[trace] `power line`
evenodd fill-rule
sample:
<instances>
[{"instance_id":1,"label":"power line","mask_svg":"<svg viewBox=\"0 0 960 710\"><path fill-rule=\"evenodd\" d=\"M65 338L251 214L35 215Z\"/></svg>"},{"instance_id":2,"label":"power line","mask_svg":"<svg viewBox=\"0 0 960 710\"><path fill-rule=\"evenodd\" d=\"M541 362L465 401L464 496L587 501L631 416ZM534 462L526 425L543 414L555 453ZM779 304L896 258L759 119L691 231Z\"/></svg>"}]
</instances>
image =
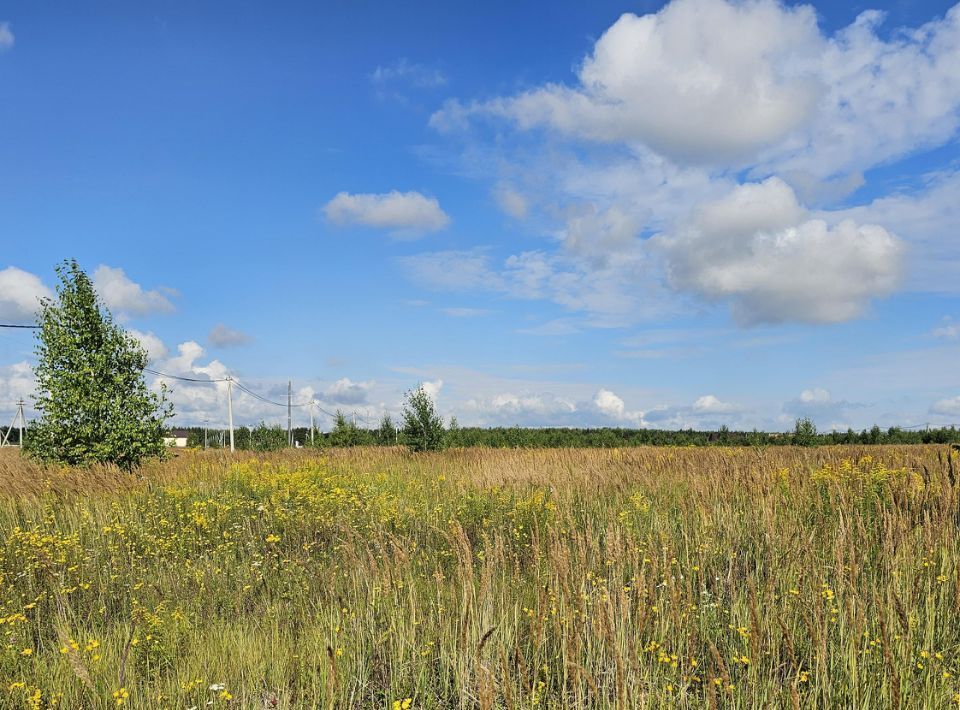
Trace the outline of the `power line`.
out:
<instances>
[{"instance_id":1,"label":"power line","mask_svg":"<svg viewBox=\"0 0 960 710\"><path fill-rule=\"evenodd\" d=\"M317 410L333 418L336 418L336 414L330 412L319 406L315 399L313 403Z\"/></svg>"},{"instance_id":2,"label":"power line","mask_svg":"<svg viewBox=\"0 0 960 710\"><path fill-rule=\"evenodd\" d=\"M23 329L39 329L41 326L33 325L29 325L7 324L0 324L0 328Z\"/></svg>"},{"instance_id":3,"label":"power line","mask_svg":"<svg viewBox=\"0 0 960 710\"><path fill-rule=\"evenodd\" d=\"M234 378L234 383L239 389L261 401L273 405L283 407L288 407L287 403L282 403L271 400L251 390L235 379ZM292 403L291 406L296 407L304 407L309 406L314 402L308 401L309 402L296 403Z\"/></svg>"},{"instance_id":4,"label":"power line","mask_svg":"<svg viewBox=\"0 0 960 710\"><path fill-rule=\"evenodd\" d=\"M234 384L242 391L255 398L256 399L268 404L281 407L286 407L287 405L282 403L276 402L260 395L258 393L254 392L243 385L238 381L234 380Z\"/></svg>"},{"instance_id":5,"label":"power line","mask_svg":"<svg viewBox=\"0 0 960 710\"><path fill-rule=\"evenodd\" d=\"M174 375L158 371L148 368L144 368L144 371L155 375L177 380L190 382L203 383L209 383L224 382L228 380L226 378L212 379L207 379L191 378Z\"/></svg>"},{"instance_id":6,"label":"power line","mask_svg":"<svg viewBox=\"0 0 960 710\"><path fill-rule=\"evenodd\" d=\"M206 384L211 383L226 382L229 378L221 378L205 379L185 377L162 372L149 368L144 368L144 371L154 375L182 381ZM255 392L244 385L234 378L233 383L239 389L258 400L272 405L286 408L287 404L274 401ZM291 403L295 407L305 407L315 403L315 401L310 401L299 403ZM319 410L330 416L335 416L326 411L318 407Z\"/></svg>"}]
</instances>

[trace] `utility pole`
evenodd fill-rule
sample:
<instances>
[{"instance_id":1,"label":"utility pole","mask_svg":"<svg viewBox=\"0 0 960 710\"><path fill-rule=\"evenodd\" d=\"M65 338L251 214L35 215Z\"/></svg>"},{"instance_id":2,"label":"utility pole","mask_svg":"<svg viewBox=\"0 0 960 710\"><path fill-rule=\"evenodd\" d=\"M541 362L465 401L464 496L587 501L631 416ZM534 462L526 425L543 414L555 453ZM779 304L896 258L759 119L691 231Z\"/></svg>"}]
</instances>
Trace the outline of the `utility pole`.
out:
<instances>
[{"instance_id":1,"label":"utility pole","mask_svg":"<svg viewBox=\"0 0 960 710\"><path fill-rule=\"evenodd\" d=\"M315 427L314 420L314 405L315 403L312 399L309 406L310 416L310 443L312 448L314 445L314 431Z\"/></svg>"},{"instance_id":2,"label":"utility pole","mask_svg":"<svg viewBox=\"0 0 960 710\"><path fill-rule=\"evenodd\" d=\"M204 419L204 445L203 447L205 451L208 447L208 419Z\"/></svg>"},{"instance_id":3,"label":"utility pole","mask_svg":"<svg viewBox=\"0 0 960 710\"><path fill-rule=\"evenodd\" d=\"M19 433L19 445L21 449L23 448L24 438L24 428L25 422L23 410L24 402L22 398L18 400L18 414L20 422Z\"/></svg>"},{"instance_id":4,"label":"utility pole","mask_svg":"<svg viewBox=\"0 0 960 710\"><path fill-rule=\"evenodd\" d=\"M233 381L232 377L228 375L226 378L227 382L228 415L229 430L230 450L233 454L235 450L234 439L233 409L232 404L232 391Z\"/></svg>"},{"instance_id":5,"label":"utility pole","mask_svg":"<svg viewBox=\"0 0 960 710\"><path fill-rule=\"evenodd\" d=\"M23 407L24 403L21 398L17 403L17 411L6 432L0 441L0 446L7 446L10 439L10 435L14 427L19 423L19 440L18 445L22 447L23 441L23 434L24 422Z\"/></svg>"},{"instance_id":6,"label":"utility pole","mask_svg":"<svg viewBox=\"0 0 960 710\"><path fill-rule=\"evenodd\" d=\"M288 446L293 447L292 416L292 381L288 381L288 401L287 405L288 421Z\"/></svg>"}]
</instances>

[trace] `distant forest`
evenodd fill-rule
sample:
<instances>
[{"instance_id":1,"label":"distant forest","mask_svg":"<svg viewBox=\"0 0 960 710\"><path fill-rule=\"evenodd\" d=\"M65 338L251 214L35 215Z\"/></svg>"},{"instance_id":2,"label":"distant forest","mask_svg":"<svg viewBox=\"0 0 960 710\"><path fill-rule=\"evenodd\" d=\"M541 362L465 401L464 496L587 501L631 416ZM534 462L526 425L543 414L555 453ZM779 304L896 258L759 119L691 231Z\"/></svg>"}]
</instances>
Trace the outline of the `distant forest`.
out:
<instances>
[{"instance_id":1,"label":"distant forest","mask_svg":"<svg viewBox=\"0 0 960 710\"><path fill-rule=\"evenodd\" d=\"M887 444L943 444L960 442L960 430L954 427L917 430L908 430L897 427L882 429L877 426L867 430L821 433L807 420L799 420L791 433L772 433L756 431L735 431L724 428L712 431L615 428L550 428L504 427L489 428L452 426L446 432L444 444L448 447L533 448L609 448L639 446L745 446L790 445L808 446L850 444L870 445ZM404 443L404 434L389 424L376 429L361 428L343 420L330 432L314 431L312 446L319 448L338 446L391 446ZM270 427L262 424L256 427L238 427L234 434L236 448L266 451L287 447L287 431L277 426ZM204 444L204 429L199 427L177 429L188 434L188 446L202 448ZM206 435L206 445L211 448L229 445L226 432L210 429ZM310 430L299 426L292 431L297 446L311 446Z\"/></svg>"}]
</instances>

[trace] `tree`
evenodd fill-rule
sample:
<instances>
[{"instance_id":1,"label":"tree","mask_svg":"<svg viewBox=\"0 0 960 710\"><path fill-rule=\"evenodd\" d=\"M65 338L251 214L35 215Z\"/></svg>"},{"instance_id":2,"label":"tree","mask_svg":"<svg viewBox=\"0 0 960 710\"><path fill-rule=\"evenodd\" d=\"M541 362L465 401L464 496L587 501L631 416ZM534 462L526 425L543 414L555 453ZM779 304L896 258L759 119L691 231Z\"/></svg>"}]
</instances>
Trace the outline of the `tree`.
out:
<instances>
[{"instance_id":1,"label":"tree","mask_svg":"<svg viewBox=\"0 0 960 710\"><path fill-rule=\"evenodd\" d=\"M356 426L354 422L348 420L346 416L338 409L336 413L334 427L330 435L331 445L339 447L347 447L356 446L361 444L361 432Z\"/></svg>"},{"instance_id":2,"label":"tree","mask_svg":"<svg viewBox=\"0 0 960 710\"><path fill-rule=\"evenodd\" d=\"M255 451L259 452L278 451L288 446L287 432L278 425L269 426L262 421L250 431L250 447Z\"/></svg>"},{"instance_id":3,"label":"tree","mask_svg":"<svg viewBox=\"0 0 960 710\"><path fill-rule=\"evenodd\" d=\"M432 399L421 384L415 389L406 393L403 414L404 425L403 430L405 442L412 451L430 451L442 449L444 444L444 430L442 418L436 413Z\"/></svg>"},{"instance_id":4,"label":"tree","mask_svg":"<svg viewBox=\"0 0 960 710\"><path fill-rule=\"evenodd\" d=\"M799 446L815 446L818 434L816 426L810 418L805 417L803 418L798 418L795 423L795 429L793 435L793 444Z\"/></svg>"},{"instance_id":5,"label":"tree","mask_svg":"<svg viewBox=\"0 0 960 710\"><path fill-rule=\"evenodd\" d=\"M389 413L385 413L381 419L377 433L377 437L381 445L392 445L396 443L397 437L397 430Z\"/></svg>"},{"instance_id":6,"label":"tree","mask_svg":"<svg viewBox=\"0 0 960 710\"><path fill-rule=\"evenodd\" d=\"M27 451L40 460L70 464L113 463L126 470L137 467L144 458L164 455L164 422L173 415L172 405L166 400L166 388L162 386L159 394L149 391L142 376L149 358L141 343L116 323L97 295L90 279L74 260L67 260L56 268L59 281L56 299L42 299L39 317L37 354L35 408L41 416L31 428Z\"/></svg>"},{"instance_id":7,"label":"tree","mask_svg":"<svg viewBox=\"0 0 960 710\"><path fill-rule=\"evenodd\" d=\"M461 434L461 430L456 416L451 416L448 429L446 435L446 445L453 447L458 447L463 445Z\"/></svg>"}]
</instances>

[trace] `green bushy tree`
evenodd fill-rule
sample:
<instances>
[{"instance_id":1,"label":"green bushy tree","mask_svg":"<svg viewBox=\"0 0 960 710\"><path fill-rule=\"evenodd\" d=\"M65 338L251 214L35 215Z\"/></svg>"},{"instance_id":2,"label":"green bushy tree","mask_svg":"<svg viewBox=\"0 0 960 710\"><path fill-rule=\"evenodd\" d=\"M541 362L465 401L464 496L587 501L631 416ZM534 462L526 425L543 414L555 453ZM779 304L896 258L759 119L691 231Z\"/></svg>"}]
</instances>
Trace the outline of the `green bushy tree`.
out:
<instances>
[{"instance_id":1,"label":"green bushy tree","mask_svg":"<svg viewBox=\"0 0 960 710\"><path fill-rule=\"evenodd\" d=\"M31 428L28 446L29 453L40 460L76 465L111 462L129 471L145 458L164 455L164 422L174 414L163 387L159 394L149 391L142 375L149 358L141 344L116 323L97 295L90 279L74 260L67 260L56 268L59 281L56 298L41 300L38 333L35 408L41 415Z\"/></svg>"},{"instance_id":2,"label":"green bushy tree","mask_svg":"<svg viewBox=\"0 0 960 710\"><path fill-rule=\"evenodd\" d=\"M284 448L288 445L287 432L278 425L268 426L262 420L261 423L252 429L250 435L250 448L259 452L274 451L278 451Z\"/></svg>"},{"instance_id":3,"label":"green bushy tree","mask_svg":"<svg viewBox=\"0 0 960 710\"><path fill-rule=\"evenodd\" d=\"M795 423L795 428L792 439L793 444L799 446L816 446L818 433L815 425L810 418L805 417L803 418L798 418Z\"/></svg>"},{"instance_id":4,"label":"green bushy tree","mask_svg":"<svg viewBox=\"0 0 960 710\"><path fill-rule=\"evenodd\" d=\"M452 447L459 447L463 445L461 434L461 430L456 416L452 416L450 420L448 429L445 438L446 445Z\"/></svg>"},{"instance_id":5,"label":"green bushy tree","mask_svg":"<svg viewBox=\"0 0 960 710\"><path fill-rule=\"evenodd\" d=\"M415 389L406 393L403 415L404 424L403 429L405 443L414 451L430 451L443 449L445 434L442 418L436 413L432 399L421 384Z\"/></svg>"},{"instance_id":6,"label":"green bushy tree","mask_svg":"<svg viewBox=\"0 0 960 710\"><path fill-rule=\"evenodd\" d=\"M390 415L386 412L381 419L377 433L378 444L387 446L395 444L397 440L397 430Z\"/></svg>"},{"instance_id":7,"label":"green bushy tree","mask_svg":"<svg viewBox=\"0 0 960 710\"><path fill-rule=\"evenodd\" d=\"M330 435L330 439L331 445L341 447L348 447L361 445L363 442L363 435L356 425L351 421L338 409L336 413L334 427Z\"/></svg>"}]
</instances>

